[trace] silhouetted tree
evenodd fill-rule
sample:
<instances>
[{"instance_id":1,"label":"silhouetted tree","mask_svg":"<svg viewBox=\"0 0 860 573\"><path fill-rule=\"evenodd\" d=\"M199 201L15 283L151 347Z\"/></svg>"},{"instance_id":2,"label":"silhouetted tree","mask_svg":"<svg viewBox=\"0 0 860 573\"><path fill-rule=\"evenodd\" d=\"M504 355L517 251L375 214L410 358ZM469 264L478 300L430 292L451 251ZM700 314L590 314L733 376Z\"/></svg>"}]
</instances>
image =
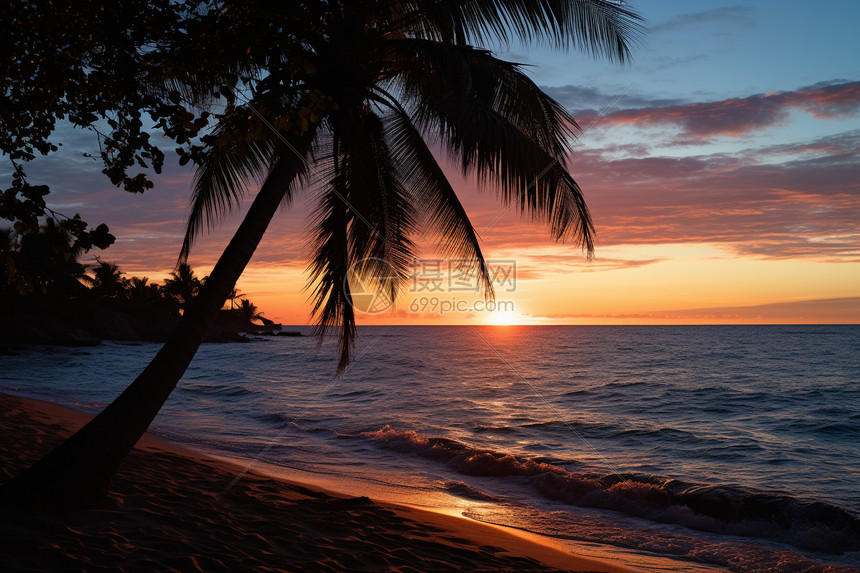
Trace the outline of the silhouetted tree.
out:
<instances>
[{"instance_id":1,"label":"silhouetted tree","mask_svg":"<svg viewBox=\"0 0 860 573\"><path fill-rule=\"evenodd\" d=\"M256 320L262 318L263 313L259 311L257 306L247 299L242 299L241 304L238 310L245 317L249 320Z\"/></svg>"},{"instance_id":2,"label":"silhouetted tree","mask_svg":"<svg viewBox=\"0 0 860 573\"><path fill-rule=\"evenodd\" d=\"M81 281L86 281L86 267L78 260L84 250L69 230L52 219L48 219L36 232L27 230L18 236L19 245L17 251L16 278L21 294L48 295L64 298L78 296L85 291Z\"/></svg>"},{"instance_id":3,"label":"silhouetted tree","mask_svg":"<svg viewBox=\"0 0 860 573\"><path fill-rule=\"evenodd\" d=\"M149 277L132 277L128 280L127 289L129 298L132 302L139 303L146 303L158 299L159 286L153 283L149 283Z\"/></svg>"},{"instance_id":4,"label":"silhouetted tree","mask_svg":"<svg viewBox=\"0 0 860 573\"><path fill-rule=\"evenodd\" d=\"M3 23L3 48L0 52L0 93L4 94L0 112L0 154L12 164L8 181L0 191L0 217L14 223L17 233L36 232L46 216L65 219L47 206L48 186L30 182L26 172L28 161L58 151L57 126L88 128L98 140L103 173L116 185L136 194L152 187L149 170L160 173L164 159L162 133L183 146L208 125L207 113L196 114L195 106L182 102L181 95L171 84L167 70L175 74L186 68L197 70L204 58L194 55L198 38L206 37L207 15L221 4L220 0L111 0L75 1L43 0L39 2L17 1L0 3L0 19ZM66 229L84 246L103 243L107 227L90 230L80 218ZM236 64L236 58L218 58L210 43L205 64L212 76L230 83L231 71L221 63Z\"/></svg>"},{"instance_id":5,"label":"silhouetted tree","mask_svg":"<svg viewBox=\"0 0 860 573\"><path fill-rule=\"evenodd\" d=\"M19 262L19 246L15 232L10 228L0 228L0 282L0 301L4 307L8 307L13 304L13 299L18 297L21 293L20 279L18 270Z\"/></svg>"},{"instance_id":6,"label":"silhouetted tree","mask_svg":"<svg viewBox=\"0 0 860 573\"><path fill-rule=\"evenodd\" d=\"M242 300L245 295L240 293L239 289L234 288L228 296L227 298L230 302L230 308L232 311L235 307L235 302L237 299Z\"/></svg>"},{"instance_id":7,"label":"silhouetted tree","mask_svg":"<svg viewBox=\"0 0 860 573\"><path fill-rule=\"evenodd\" d=\"M92 291L99 296L107 298L119 298L124 297L128 282L124 277L117 264L103 261L99 261L98 265L93 270Z\"/></svg>"},{"instance_id":8,"label":"silhouetted tree","mask_svg":"<svg viewBox=\"0 0 860 573\"><path fill-rule=\"evenodd\" d=\"M163 292L170 296L174 297L179 303L182 309L186 309L191 303L199 291L202 283L195 275L193 270L189 264L185 263L181 263L177 267L164 282L163 288Z\"/></svg>"}]
</instances>

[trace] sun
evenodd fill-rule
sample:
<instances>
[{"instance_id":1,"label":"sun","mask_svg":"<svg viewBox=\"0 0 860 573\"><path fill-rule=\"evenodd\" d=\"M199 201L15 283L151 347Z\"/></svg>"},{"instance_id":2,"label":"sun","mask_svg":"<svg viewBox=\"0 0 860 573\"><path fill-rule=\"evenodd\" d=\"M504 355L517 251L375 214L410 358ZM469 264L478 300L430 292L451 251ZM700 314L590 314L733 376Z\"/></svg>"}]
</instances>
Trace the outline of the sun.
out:
<instances>
[{"instance_id":1,"label":"sun","mask_svg":"<svg viewBox=\"0 0 860 573\"><path fill-rule=\"evenodd\" d=\"M512 311L494 311L489 314L488 320L489 324L501 326L508 326L517 324L517 314Z\"/></svg>"}]
</instances>

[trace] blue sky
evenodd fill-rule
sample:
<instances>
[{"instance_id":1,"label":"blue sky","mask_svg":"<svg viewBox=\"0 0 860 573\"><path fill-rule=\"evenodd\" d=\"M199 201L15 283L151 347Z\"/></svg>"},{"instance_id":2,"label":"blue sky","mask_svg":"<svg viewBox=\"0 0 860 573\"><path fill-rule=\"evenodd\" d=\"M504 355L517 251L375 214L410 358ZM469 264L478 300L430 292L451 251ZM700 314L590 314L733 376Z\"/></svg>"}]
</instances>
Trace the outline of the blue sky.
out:
<instances>
[{"instance_id":1,"label":"blue sky","mask_svg":"<svg viewBox=\"0 0 860 573\"><path fill-rule=\"evenodd\" d=\"M654 0L630 4L646 19L647 32L630 65L612 66L576 52L560 53L545 49L510 49L511 58L535 65L534 76L541 85L558 86L569 84L592 87L611 93L619 93L632 82L631 94L689 101L713 100L772 91L789 90L827 80L860 78L860 37L856 29L860 16L860 3L849 1L802 2L789 0L745 2L679 1Z\"/></svg>"}]
</instances>

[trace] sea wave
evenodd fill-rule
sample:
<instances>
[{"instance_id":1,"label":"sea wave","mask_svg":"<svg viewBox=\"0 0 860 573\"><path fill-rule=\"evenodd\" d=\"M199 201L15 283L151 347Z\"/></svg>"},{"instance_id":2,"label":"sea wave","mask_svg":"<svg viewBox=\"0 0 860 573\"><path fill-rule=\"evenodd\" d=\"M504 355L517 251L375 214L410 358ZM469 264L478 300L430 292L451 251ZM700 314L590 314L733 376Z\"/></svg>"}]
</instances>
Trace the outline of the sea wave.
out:
<instances>
[{"instance_id":1,"label":"sea wave","mask_svg":"<svg viewBox=\"0 0 860 573\"><path fill-rule=\"evenodd\" d=\"M226 399L238 398L257 395L261 393L257 390L250 389L241 384L188 381L180 387L181 391L193 394L199 394Z\"/></svg>"},{"instance_id":2,"label":"sea wave","mask_svg":"<svg viewBox=\"0 0 860 573\"><path fill-rule=\"evenodd\" d=\"M441 488L450 493L459 497L470 499L478 501L493 502L501 501L501 499L479 490L462 481L453 480L445 482Z\"/></svg>"},{"instance_id":3,"label":"sea wave","mask_svg":"<svg viewBox=\"0 0 860 573\"><path fill-rule=\"evenodd\" d=\"M438 461L464 475L505 478L522 477L540 496L572 505L612 510L657 522L679 524L696 530L769 539L790 544L800 548L837 554L860 550L860 517L834 504L726 485L698 484L644 474L602 474L571 472L559 466L523 456L477 448L450 438L427 436L411 430L399 431L387 425L379 430L361 433L363 437L393 450Z\"/></svg>"}]
</instances>

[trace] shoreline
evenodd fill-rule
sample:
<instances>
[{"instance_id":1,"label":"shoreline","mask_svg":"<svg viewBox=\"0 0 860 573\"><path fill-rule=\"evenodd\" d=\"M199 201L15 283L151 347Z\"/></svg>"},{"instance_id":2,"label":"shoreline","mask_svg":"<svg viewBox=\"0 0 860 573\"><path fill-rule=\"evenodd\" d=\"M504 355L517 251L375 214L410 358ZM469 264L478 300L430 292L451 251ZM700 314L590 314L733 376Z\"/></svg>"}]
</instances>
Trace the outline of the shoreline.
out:
<instances>
[{"instance_id":1,"label":"shoreline","mask_svg":"<svg viewBox=\"0 0 860 573\"><path fill-rule=\"evenodd\" d=\"M222 458L213 458L147 433L122 465L108 498L93 508L59 515L18 512L2 512L2 547L11 569L51 570L60 567L118 567L123 570L150 568L217 570L244 568L283 570L474 570L567 571L621 573L636 569L570 553L540 536L409 505L348 496L313 484L251 470L228 493L222 490L244 467ZM2 444L0 477L3 481L42 455L93 416L48 402L0 394Z\"/></svg>"},{"instance_id":2,"label":"shoreline","mask_svg":"<svg viewBox=\"0 0 860 573\"><path fill-rule=\"evenodd\" d=\"M136 306L128 301L84 301L60 309L49 303L37 309L16 310L0 318L0 354L20 349L43 346L78 347L98 346L103 342L165 342L175 329L180 319L179 313L170 312L162 305ZM280 325L270 324L256 324L236 310L221 309L204 342L210 343L246 343L251 341L253 336L280 336Z\"/></svg>"}]
</instances>

